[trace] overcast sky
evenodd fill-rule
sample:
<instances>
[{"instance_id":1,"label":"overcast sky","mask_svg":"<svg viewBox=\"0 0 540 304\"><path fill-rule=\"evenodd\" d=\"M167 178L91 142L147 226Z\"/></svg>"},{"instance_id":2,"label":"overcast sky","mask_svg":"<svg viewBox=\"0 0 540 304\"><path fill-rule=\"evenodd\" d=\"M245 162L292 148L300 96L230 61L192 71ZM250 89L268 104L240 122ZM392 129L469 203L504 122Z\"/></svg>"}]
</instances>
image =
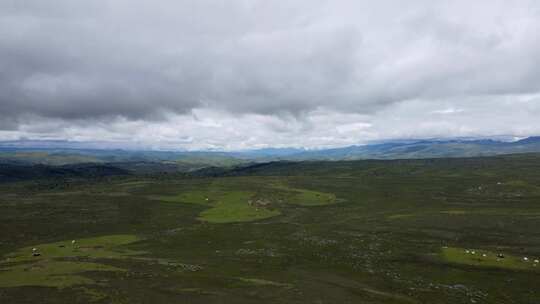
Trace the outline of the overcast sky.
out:
<instances>
[{"instance_id":1,"label":"overcast sky","mask_svg":"<svg viewBox=\"0 0 540 304\"><path fill-rule=\"evenodd\" d=\"M521 137L540 134L540 1L499 1L495 0L455 1L335 1L201 0L185 1L91 0L2 0L0 4L0 140L35 139L58 139L84 141L109 141L162 149L223 149L228 150L269 147L304 147L313 148L343 146L387 139L511 135Z\"/></svg>"}]
</instances>

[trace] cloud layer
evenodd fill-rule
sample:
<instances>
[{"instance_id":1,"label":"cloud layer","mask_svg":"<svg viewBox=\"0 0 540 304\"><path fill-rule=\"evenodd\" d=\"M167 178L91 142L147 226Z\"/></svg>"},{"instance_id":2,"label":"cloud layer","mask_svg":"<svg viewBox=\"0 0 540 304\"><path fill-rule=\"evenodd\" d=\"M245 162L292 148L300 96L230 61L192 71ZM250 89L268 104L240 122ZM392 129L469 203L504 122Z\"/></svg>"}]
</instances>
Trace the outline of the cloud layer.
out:
<instances>
[{"instance_id":1,"label":"cloud layer","mask_svg":"<svg viewBox=\"0 0 540 304\"><path fill-rule=\"evenodd\" d=\"M406 1L299 1L161 1L157 3L136 0L86 1L57 0L52 3L40 0L0 1L0 140L24 137L95 140L104 138L140 141L149 146L177 148L219 148L230 149L279 145L318 147L353 144L374 139L433 136L477 136L499 134L531 135L539 133L540 88L540 4L536 1Z\"/></svg>"}]
</instances>

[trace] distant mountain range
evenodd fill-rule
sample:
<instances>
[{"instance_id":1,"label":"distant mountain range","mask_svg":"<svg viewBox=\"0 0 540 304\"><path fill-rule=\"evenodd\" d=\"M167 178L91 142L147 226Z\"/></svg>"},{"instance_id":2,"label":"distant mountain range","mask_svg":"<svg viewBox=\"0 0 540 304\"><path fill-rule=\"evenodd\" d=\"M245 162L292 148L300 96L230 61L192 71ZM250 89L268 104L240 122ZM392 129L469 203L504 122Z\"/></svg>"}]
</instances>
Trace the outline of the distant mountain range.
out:
<instances>
[{"instance_id":1,"label":"distant mountain range","mask_svg":"<svg viewBox=\"0 0 540 304\"><path fill-rule=\"evenodd\" d=\"M465 157L482 156L487 156L522 153L535 153L540 152L540 137L531 137L520 140L511 142L499 141L489 139L485 140L423 140L412 142L392 142L377 144L313 151L306 151L288 156L292 160L312 159L315 160L345 160L368 159L404 159L427 158Z\"/></svg>"},{"instance_id":2,"label":"distant mountain range","mask_svg":"<svg viewBox=\"0 0 540 304\"><path fill-rule=\"evenodd\" d=\"M419 140L395 141L330 149L312 150L289 148L282 149L276 148L234 152L225 152L203 151L194 152L178 151L147 151L110 149L98 148L85 148L84 143L75 143L59 141L18 141L0 142L0 163L39 164L58 166L81 163L130 163L139 162L141 168L149 167L147 163L160 163L168 168L167 171L190 171L208 167L229 167L254 162L264 162L280 160L300 161L307 160L349 160L372 159L403 159L465 157L486 156L523 153L540 153L540 137L529 137L516 141L502 141L490 139L483 139Z\"/></svg>"}]
</instances>

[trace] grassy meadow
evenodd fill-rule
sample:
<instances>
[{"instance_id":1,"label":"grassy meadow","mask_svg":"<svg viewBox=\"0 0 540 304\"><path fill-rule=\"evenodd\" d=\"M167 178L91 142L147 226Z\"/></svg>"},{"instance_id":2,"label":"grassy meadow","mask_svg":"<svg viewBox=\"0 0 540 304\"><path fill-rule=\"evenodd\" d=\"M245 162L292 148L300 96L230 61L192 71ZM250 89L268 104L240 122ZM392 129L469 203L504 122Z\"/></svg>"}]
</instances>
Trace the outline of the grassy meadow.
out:
<instances>
[{"instance_id":1,"label":"grassy meadow","mask_svg":"<svg viewBox=\"0 0 540 304\"><path fill-rule=\"evenodd\" d=\"M521 303L540 303L540 157L535 155L482 158L330 162L279 162L232 170L211 176L167 175L114 176L97 178L32 180L0 184L0 303Z\"/></svg>"}]
</instances>

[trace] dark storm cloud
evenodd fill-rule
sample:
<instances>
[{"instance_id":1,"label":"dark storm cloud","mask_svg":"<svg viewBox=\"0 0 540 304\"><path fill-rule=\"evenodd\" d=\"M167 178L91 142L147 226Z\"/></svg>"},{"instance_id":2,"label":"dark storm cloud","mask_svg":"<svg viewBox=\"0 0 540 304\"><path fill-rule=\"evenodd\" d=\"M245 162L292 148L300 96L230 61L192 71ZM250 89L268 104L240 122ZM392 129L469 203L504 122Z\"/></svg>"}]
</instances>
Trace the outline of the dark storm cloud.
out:
<instances>
[{"instance_id":1,"label":"dark storm cloud","mask_svg":"<svg viewBox=\"0 0 540 304\"><path fill-rule=\"evenodd\" d=\"M5 22L11 30L6 31L0 51L5 63L0 76L3 80L1 100L4 112L16 114L27 112L53 117L74 118L119 115L136 118L163 109L181 112L198 106L209 105L235 111L271 112L305 110L324 103L329 97L351 99L341 92L356 68L353 61L360 33L351 26L332 25L319 27L315 24L297 24L305 15L293 16L288 10L301 13L299 8L285 6L269 7L268 17L263 3L253 7L240 3L206 2L202 4L170 2L166 7L153 7L139 2L129 3L114 1L98 9L92 10L88 16L81 16L77 7L45 10L40 5L35 11L33 5L19 5L19 10L9 9ZM68 10L75 10L75 17L67 14Z\"/></svg>"},{"instance_id":2,"label":"dark storm cloud","mask_svg":"<svg viewBox=\"0 0 540 304\"><path fill-rule=\"evenodd\" d=\"M172 113L187 114L196 109L210 109L231 113L294 117L309 126L309 113L320 110L345 113L364 115L365 120L375 119L381 113L389 113L410 101L423 100L424 111L437 113L460 107L463 100L470 100L469 104L492 103L495 110L508 95L538 94L540 87L540 5L537 1L407 1L235 1L140 1L115 0L80 1L8 0L0 3L0 130L16 129L18 124L30 129L27 118L69 121L79 124L86 120L104 122L119 118L147 121L166 121ZM415 108L417 112L406 112L413 121L421 108ZM295 132L307 129L293 123ZM284 122L270 119L267 123L274 125Z\"/></svg>"}]
</instances>

